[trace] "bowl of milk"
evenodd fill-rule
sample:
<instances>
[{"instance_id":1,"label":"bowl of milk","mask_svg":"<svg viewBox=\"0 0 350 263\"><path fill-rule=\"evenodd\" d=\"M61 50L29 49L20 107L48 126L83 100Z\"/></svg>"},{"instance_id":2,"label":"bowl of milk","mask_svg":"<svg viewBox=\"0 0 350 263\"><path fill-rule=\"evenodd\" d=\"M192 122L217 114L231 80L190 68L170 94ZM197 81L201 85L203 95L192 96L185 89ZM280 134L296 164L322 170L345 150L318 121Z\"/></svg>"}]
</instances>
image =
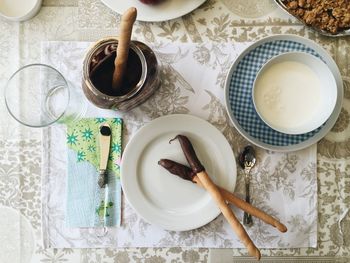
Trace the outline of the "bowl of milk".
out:
<instances>
[{"instance_id":1,"label":"bowl of milk","mask_svg":"<svg viewBox=\"0 0 350 263\"><path fill-rule=\"evenodd\" d=\"M275 56L264 64L257 74L253 85L252 96L253 102L257 113L264 122L273 129L282 133L291 134L303 134L315 130L327 121L334 109L337 97L337 87L335 79L331 71L326 64L319 58L313 55L302 52L289 52Z\"/></svg>"}]
</instances>

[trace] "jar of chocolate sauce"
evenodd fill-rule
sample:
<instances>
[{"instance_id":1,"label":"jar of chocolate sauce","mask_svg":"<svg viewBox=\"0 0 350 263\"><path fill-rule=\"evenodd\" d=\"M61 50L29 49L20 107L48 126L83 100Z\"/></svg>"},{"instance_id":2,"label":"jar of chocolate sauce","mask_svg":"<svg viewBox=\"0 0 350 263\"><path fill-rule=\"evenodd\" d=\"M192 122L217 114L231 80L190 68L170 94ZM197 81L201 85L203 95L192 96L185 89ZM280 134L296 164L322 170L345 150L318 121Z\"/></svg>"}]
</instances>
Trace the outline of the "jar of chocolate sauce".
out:
<instances>
[{"instance_id":1,"label":"jar of chocolate sauce","mask_svg":"<svg viewBox=\"0 0 350 263\"><path fill-rule=\"evenodd\" d=\"M83 75L82 88L88 100L98 107L108 109L127 111L139 105L149 98L160 85L160 81L158 69L158 63L155 54L148 46L141 42L137 41L131 41L130 46L126 73L123 78L123 82L120 89L116 91L112 87L112 81L114 69L114 63L118 42L117 38L107 38L99 41L92 46L85 57L83 67Z\"/></svg>"}]
</instances>

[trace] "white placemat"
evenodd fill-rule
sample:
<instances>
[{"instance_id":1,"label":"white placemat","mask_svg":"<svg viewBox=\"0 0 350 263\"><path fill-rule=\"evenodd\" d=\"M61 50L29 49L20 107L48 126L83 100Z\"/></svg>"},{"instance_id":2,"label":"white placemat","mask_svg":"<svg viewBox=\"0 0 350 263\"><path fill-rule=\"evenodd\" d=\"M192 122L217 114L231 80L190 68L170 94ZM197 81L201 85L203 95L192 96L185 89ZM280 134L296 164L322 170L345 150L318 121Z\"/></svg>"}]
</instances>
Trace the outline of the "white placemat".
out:
<instances>
[{"instance_id":1,"label":"white placemat","mask_svg":"<svg viewBox=\"0 0 350 263\"><path fill-rule=\"evenodd\" d=\"M87 117L123 117L125 123L123 141L124 146L131 136L145 123L159 116L175 113L189 113L207 120L219 128L230 142L235 152L242 149L246 143L230 124L223 105L224 81L228 70L235 57L243 50L246 44L207 44L162 44L154 48L161 63L161 73L162 85L152 98L139 107L125 114L98 109L89 103ZM234 248L243 247L224 218L220 216L210 223L196 230L184 232L170 232L145 222L131 209L124 198L122 212L122 227L109 229L106 235L101 237L101 232L94 229L69 229L64 226L64 209L66 166L65 130L63 126L53 126L43 131L42 209L43 227L43 241L45 247L95 248L102 247L189 247ZM253 227L246 229L259 248L282 248L315 247L317 240L317 191L316 168L316 145L301 151L292 153L275 153L257 149L258 165L253 170L253 178L251 188L253 204L281 220L290 230L284 234L255 218ZM82 63L83 57L90 43L82 42L44 42L42 48L42 62L53 66L62 72L66 78L80 88ZM237 187L235 191L238 195L243 196L244 190L243 175L239 168ZM238 218L242 219L243 213L235 209Z\"/></svg>"}]
</instances>

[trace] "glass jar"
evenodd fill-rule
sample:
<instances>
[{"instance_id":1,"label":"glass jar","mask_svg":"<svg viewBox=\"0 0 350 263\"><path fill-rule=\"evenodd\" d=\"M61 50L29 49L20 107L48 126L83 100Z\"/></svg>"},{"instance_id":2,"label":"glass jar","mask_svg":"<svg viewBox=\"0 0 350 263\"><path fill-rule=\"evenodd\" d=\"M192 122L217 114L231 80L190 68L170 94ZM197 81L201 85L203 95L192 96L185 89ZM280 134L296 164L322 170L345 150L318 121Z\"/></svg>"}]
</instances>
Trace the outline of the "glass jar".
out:
<instances>
[{"instance_id":1,"label":"glass jar","mask_svg":"<svg viewBox=\"0 0 350 263\"><path fill-rule=\"evenodd\" d=\"M148 46L141 42L137 41L131 41L129 51L128 64L124 78L126 80L121 91L120 89L117 93L111 89L111 85L114 68L114 61L118 44L117 38L105 38L94 44L89 50L85 57L83 67L83 77L82 86L84 93L90 102L100 108L127 111L137 106L145 101L157 90L160 85L160 81L157 58L152 50Z\"/></svg>"}]
</instances>

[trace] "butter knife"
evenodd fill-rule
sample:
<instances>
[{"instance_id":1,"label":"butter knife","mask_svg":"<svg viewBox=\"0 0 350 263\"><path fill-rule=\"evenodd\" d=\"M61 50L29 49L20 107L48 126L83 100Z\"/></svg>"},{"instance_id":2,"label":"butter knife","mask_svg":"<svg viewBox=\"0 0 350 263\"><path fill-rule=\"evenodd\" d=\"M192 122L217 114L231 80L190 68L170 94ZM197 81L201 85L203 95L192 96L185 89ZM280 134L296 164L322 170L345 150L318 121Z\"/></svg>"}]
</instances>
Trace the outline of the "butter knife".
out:
<instances>
[{"instance_id":1,"label":"butter knife","mask_svg":"<svg viewBox=\"0 0 350 263\"><path fill-rule=\"evenodd\" d=\"M106 122L100 126L99 134L100 162L99 171L98 184L100 188L100 195L98 207L96 208L96 212L98 216L99 220L98 221L98 225L102 227L106 227L109 223L108 219L110 216L108 209L111 208L111 204L109 201L109 196L108 177L107 166L109 157L111 138L111 131L110 127Z\"/></svg>"}]
</instances>

